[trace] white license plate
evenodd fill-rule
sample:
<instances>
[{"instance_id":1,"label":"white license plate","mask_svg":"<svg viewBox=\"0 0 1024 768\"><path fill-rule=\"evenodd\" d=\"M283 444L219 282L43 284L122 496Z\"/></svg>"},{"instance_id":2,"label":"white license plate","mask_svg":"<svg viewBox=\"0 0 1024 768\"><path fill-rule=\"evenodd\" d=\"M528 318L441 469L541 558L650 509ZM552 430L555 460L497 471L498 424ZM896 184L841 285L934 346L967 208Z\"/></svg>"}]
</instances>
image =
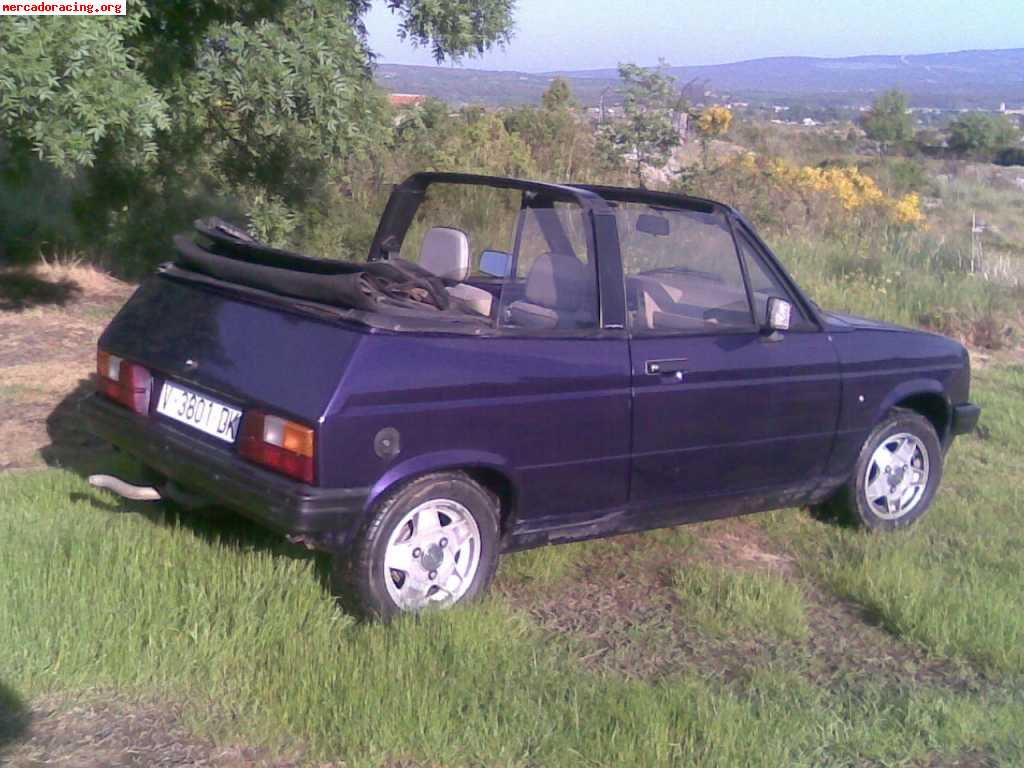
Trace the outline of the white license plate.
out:
<instances>
[{"instance_id":1,"label":"white license plate","mask_svg":"<svg viewBox=\"0 0 1024 768\"><path fill-rule=\"evenodd\" d=\"M243 412L213 399L172 383L164 382L157 407L158 413L229 443L234 443Z\"/></svg>"}]
</instances>

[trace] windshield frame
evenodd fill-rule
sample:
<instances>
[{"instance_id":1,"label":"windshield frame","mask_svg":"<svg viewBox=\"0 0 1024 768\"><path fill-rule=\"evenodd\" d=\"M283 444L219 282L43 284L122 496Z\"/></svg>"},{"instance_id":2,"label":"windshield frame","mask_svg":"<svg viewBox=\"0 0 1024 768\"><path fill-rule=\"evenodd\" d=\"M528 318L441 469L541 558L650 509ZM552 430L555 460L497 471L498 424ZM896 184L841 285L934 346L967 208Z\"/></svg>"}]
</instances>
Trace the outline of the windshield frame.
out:
<instances>
[{"instance_id":1,"label":"windshield frame","mask_svg":"<svg viewBox=\"0 0 1024 768\"><path fill-rule=\"evenodd\" d=\"M532 198L545 202L566 202L579 206L583 220L588 259L593 260L596 283L598 321L596 331L604 329L620 329L624 327L624 295L622 291L617 232L614 228L614 215L605 199L595 191L579 187L511 178L447 172L421 172L413 175L394 188L382 215L368 255L369 261L397 258L403 243L429 187L435 184L478 186L523 191L523 211ZM514 270L517 266L521 221L518 221L512 257ZM532 336L529 330L500 329L505 336L516 332ZM591 331L578 331L567 335L591 335Z\"/></svg>"}]
</instances>

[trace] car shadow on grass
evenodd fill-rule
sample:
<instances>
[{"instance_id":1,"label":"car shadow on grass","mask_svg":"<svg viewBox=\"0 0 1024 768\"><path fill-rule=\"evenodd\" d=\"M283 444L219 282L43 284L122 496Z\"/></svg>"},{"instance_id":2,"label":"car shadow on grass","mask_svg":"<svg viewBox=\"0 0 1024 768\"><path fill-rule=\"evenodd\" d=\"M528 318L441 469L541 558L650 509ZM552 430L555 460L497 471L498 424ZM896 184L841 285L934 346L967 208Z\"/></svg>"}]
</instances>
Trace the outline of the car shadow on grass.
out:
<instances>
[{"instance_id":1,"label":"car shadow on grass","mask_svg":"<svg viewBox=\"0 0 1024 768\"><path fill-rule=\"evenodd\" d=\"M19 695L11 688L0 680L0 763L2 763L2 753L5 747L20 740L25 734L28 728L30 720L29 710Z\"/></svg>"},{"instance_id":2,"label":"car shadow on grass","mask_svg":"<svg viewBox=\"0 0 1024 768\"><path fill-rule=\"evenodd\" d=\"M49 444L40 450L40 456L49 467L68 469L83 477L108 469L115 451L112 447L86 429L79 413L80 404L96 390L91 379L82 379L53 409L46 418L46 428Z\"/></svg>"},{"instance_id":3,"label":"car shadow on grass","mask_svg":"<svg viewBox=\"0 0 1024 768\"><path fill-rule=\"evenodd\" d=\"M811 518L818 522L844 529L855 529L859 527L857 522L848 509L834 499L830 499L820 504L808 507L807 511Z\"/></svg>"},{"instance_id":4,"label":"car shadow on grass","mask_svg":"<svg viewBox=\"0 0 1024 768\"><path fill-rule=\"evenodd\" d=\"M84 493L72 492L69 497L71 501L87 503L95 509L118 515L136 515L154 526L182 529L210 546L245 552L257 552L280 558L311 562L318 582L324 591L331 595L330 573L331 569L331 555L325 552L310 550L250 521L226 508L215 506L189 510L169 500L153 502L135 502L122 499L107 491L93 491ZM130 469L110 472L130 482L144 483L145 470L136 464L134 477ZM339 597L344 611L349 612L350 603ZM127 463L125 457L119 456L118 465L124 468Z\"/></svg>"}]
</instances>

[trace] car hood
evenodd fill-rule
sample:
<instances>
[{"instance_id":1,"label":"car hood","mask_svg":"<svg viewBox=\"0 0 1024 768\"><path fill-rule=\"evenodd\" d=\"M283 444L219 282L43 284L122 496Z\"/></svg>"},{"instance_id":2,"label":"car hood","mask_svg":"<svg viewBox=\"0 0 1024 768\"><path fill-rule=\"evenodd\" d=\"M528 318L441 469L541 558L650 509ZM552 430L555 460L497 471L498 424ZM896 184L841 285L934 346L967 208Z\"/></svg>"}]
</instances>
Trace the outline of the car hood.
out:
<instances>
[{"instance_id":1,"label":"car hood","mask_svg":"<svg viewBox=\"0 0 1024 768\"><path fill-rule=\"evenodd\" d=\"M913 330L905 327L855 315L829 311L823 311L824 317L831 330L841 331L845 330L862 329L897 331L903 332Z\"/></svg>"}]
</instances>

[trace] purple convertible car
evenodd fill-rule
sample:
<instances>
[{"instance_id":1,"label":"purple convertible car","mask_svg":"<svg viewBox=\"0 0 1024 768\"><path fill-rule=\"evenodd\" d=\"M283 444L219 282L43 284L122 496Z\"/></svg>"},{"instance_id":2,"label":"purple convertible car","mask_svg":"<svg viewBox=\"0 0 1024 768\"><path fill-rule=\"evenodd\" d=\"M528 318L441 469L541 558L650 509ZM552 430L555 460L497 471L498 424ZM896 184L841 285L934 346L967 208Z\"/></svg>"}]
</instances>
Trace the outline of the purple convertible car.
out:
<instances>
[{"instance_id":1,"label":"purple convertible car","mask_svg":"<svg viewBox=\"0 0 1024 768\"><path fill-rule=\"evenodd\" d=\"M310 547L333 553L332 586L356 596L366 613L381 616L470 600L488 588L500 553L789 506L831 504L871 530L907 527L927 510L940 484L944 459L953 437L973 430L980 410L969 402L969 358L962 345L940 336L822 310L805 296L740 213L713 201L637 189L551 184L459 174L420 173L394 188L365 262L316 259L270 247L218 219L199 220L194 233L175 238L176 258L140 287L99 339L97 393L82 406L92 429L153 470L153 487L134 486L102 474L92 481L128 497L225 506Z\"/></svg>"}]
</instances>

